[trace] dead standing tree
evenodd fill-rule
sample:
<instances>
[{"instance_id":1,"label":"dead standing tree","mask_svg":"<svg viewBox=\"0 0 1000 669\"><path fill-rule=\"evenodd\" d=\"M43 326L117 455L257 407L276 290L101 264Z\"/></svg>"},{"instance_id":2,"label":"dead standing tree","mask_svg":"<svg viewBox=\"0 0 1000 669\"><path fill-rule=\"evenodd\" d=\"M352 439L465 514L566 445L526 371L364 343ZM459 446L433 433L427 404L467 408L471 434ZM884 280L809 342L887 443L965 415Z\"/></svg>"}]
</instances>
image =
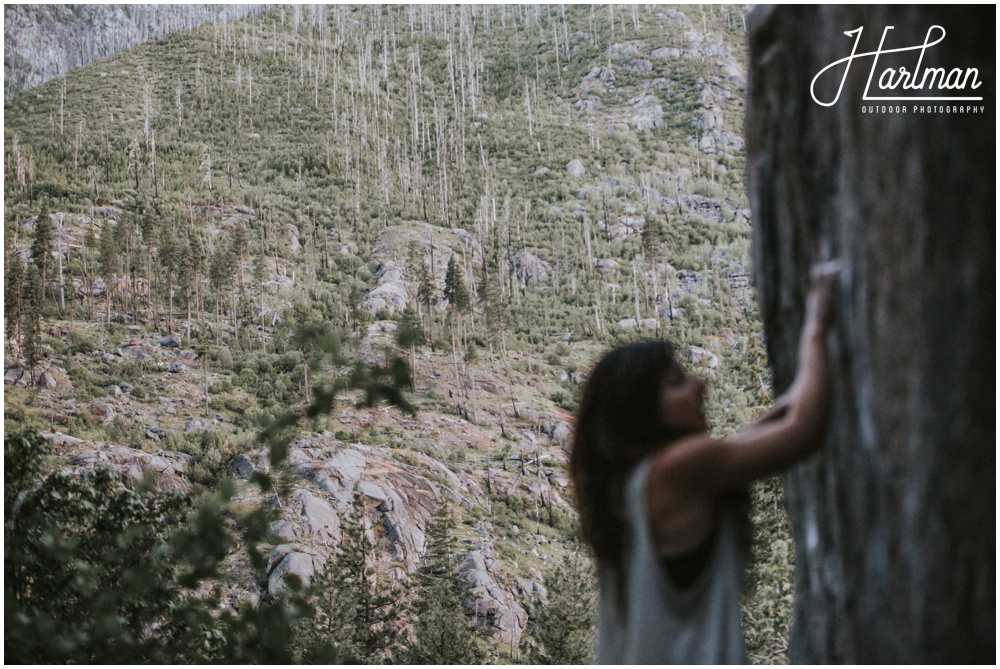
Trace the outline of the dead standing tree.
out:
<instances>
[{"instance_id":1,"label":"dead standing tree","mask_svg":"<svg viewBox=\"0 0 1000 669\"><path fill-rule=\"evenodd\" d=\"M810 263L837 256L843 264L831 341L836 401L824 452L786 476L786 491L797 544L795 618L789 647L793 663L981 663L995 658L995 388L992 369L995 314L992 299L995 271L995 92L994 9L911 6L789 7L756 10L751 21L747 124L748 168L754 221L755 269L777 394L792 381ZM872 95L901 94L876 91L876 81L886 68L913 67L920 55L923 68L978 68L979 90L903 91L902 95L983 95L982 102L892 102L908 113L875 113L862 98L874 59L860 58L845 77L843 64L816 86L816 99L831 102L845 79L837 104L820 107L810 95L811 80L827 65L850 54L855 39L843 33L864 27L858 54L876 50L885 26L893 26L884 48L920 45L931 26L942 26L948 37L932 48L882 56L872 80ZM943 111L949 105L978 105L977 114Z\"/></svg>"}]
</instances>

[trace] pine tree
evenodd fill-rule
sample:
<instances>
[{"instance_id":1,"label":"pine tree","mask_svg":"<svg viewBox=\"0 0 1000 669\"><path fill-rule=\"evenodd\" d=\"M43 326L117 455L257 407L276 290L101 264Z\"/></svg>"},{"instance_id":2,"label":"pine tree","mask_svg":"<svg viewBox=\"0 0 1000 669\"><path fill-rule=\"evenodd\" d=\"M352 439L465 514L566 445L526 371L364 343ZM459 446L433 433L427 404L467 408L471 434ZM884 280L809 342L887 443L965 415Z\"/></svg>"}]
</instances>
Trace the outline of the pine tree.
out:
<instances>
[{"instance_id":1,"label":"pine tree","mask_svg":"<svg viewBox=\"0 0 1000 669\"><path fill-rule=\"evenodd\" d=\"M464 315L471 310L471 300L459 267L453 254L449 260L446 272L445 287L444 294L449 303L448 316L451 332L451 344L456 383L462 396L467 399L469 395L467 388L471 385L464 377L463 368L459 364L459 359L464 358L463 343L466 339L464 335ZM464 404L459 408L467 420L470 416L468 406ZM473 421L475 418L475 409L473 408Z\"/></svg>"},{"instance_id":2,"label":"pine tree","mask_svg":"<svg viewBox=\"0 0 1000 669\"><path fill-rule=\"evenodd\" d=\"M110 314L113 281L113 277L119 262L118 249L114 240L114 224L108 223L102 231L98 245L98 264L99 272L106 285L106 313Z\"/></svg>"},{"instance_id":3,"label":"pine tree","mask_svg":"<svg viewBox=\"0 0 1000 669\"><path fill-rule=\"evenodd\" d=\"M182 282L185 292L185 302L187 313L187 338L191 338L190 326L192 318L192 305L196 306L201 321L202 319L200 294L201 276L205 261L205 252L199 235L194 231L189 231L188 241L184 251L182 267ZM192 301L192 293L194 293L194 298Z\"/></svg>"},{"instance_id":4,"label":"pine tree","mask_svg":"<svg viewBox=\"0 0 1000 669\"><path fill-rule=\"evenodd\" d=\"M23 317L24 305L23 296L25 272L23 263L12 244L6 260L7 271L5 275L4 309L5 321L5 334L12 347L16 344L16 349L20 354L22 350L21 337L21 328Z\"/></svg>"},{"instance_id":5,"label":"pine tree","mask_svg":"<svg viewBox=\"0 0 1000 669\"><path fill-rule=\"evenodd\" d=\"M340 661L350 663L384 663L392 660L398 637L391 627L400 620L399 596L383 578L376 567L377 544L364 528L364 509L359 497L342 528L342 540L335 554L310 584L310 591L317 608L317 615L302 636L310 642L307 647L315 647L315 640L324 638L329 642Z\"/></svg>"},{"instance_id":6,"label":"pine tree","mask_svg":"<svg viewBox=\"0 0 1000 669\"><path fill-rule=\"evenodd\" d=\"M93 230L93 222L85 234L83 248L81 254L83 263L84 283L86 290L88 305L91 311L93 308L93 300L91 271L93 271L93 261L94 255L98 246L98 242ZM88 312L88 318L91 313Z\"/></svg>"},{"instance_id":7,"label":"pine tree","mask_svg":"<svg viewBox=\"0 0 1000 669\"><path fill-rule=\"evenodd\" d=\"M459 546L454 533L454 522L443 505L427 526L427 550L422 568L417 576L417 598L415 603L414 642L408 649L406 661L413 664L469 665L484 663L487 654L477 645L477 629L466 620L464 613L467 588L454 571Z\"/></svg>"},{"instance_id":8,"label":"pine tree","mask_svg":"<svg viewBox=\"0 0 1000 669\"><path fill-rule=\"evenodd\" d=\"M408 259L409 268L414 277L416 284L416 295L418 304L422 307L427 319L428 337L432 350L434 350L434 326L432 305L435 292L433 277L416 244L411 244Z\"/></svg>"},{"instance_id":9,"label":"pine tree","mask_svg":"<svg viewBox=\"0 0 1000 669\"><path fill-rule=\"evenodd\" d=\"M146 305L147 309L153 309L152 297L153 276L152 265L153 251L159 243L160 223L157 216L154 216L153 212L148 210L143 215L139 216L139 226L143 243L146 248L146 262L145 275L147 283L146 300Z\"/></svg>"},{"instance_id":10,"label":"pine tree","mask_svg":"<svg viewBox=\"0 0 1000 669\"><path fill-rule=\"evenodd\" d=\"M420 344L424 343L424 337L420 327L419 319L415 311L412 306L408 304L400 314L397 319L398 327L396 338L401 347L408 349Z\"/></svg>"},{"instance_id":11,"label":"pine tree","mask_svg":"<svg viewBox=\"0 0 1000 669\"><path fill-rule=\"evenodd\" d=\"M41 270L38 265L32 264L28 268L23 297L24 311L23 340L23 351L33 385L35 380L35 368L43 356L41 344L41 317L43 302L41 276Z\"/></svg>"},{"instance_id":12,"label":"pine tree","mask_svg":"<svg viewBox=\"0 0 1000 669\"><path fill-rule=\"evenodd\" d=\"M548 594L546 603L536 605L537 614L522 645L526 661L531 664L589 664L593 662L593 615L595 604L594 597L595 587L591 575L591 567L579 553L573 553L566 561L555 568L546 579Z\"/></svg>"},{"instance_id":13,"label":"pine tree","mask_svg":"<svg viewBox=\"0 0 1000 669\"><path fill-rule=\"evenodd\" d=\"M462 314L468 313L471 307L471 299L463 277L453 254L449 260L446 272L445 287L444 294L449 303L457 313Z\"/></svg>"},{"instance_id":14,"label":"pine tree","mask_svg":"<svg viewBox=\"0 0 1000 669\"><path fill-rule=\"evenodd\" d=\"M30 247L30 255L32 263L39 267L40 273L40 284L42 288L42 299L44 299L44 292L47 280L47 268L52 251L53 239L53 229L51 219L47 210L43 209L39 215L35 224L33 241Z\"/></svg>"},{"instance_id":15,"label":"pine tree","mask_svg":"<svg viewBox=\"0 0 1000 669\"><path fill-rule=\"evenodd\" d=\"M215 291L216 334L217 344L220 343L221 327L222 296L226 287L232 288L235 283L236 258L232 244L226 244L221 241L217 244L209 262L209 278ZM231 308L235 307L233 298ZM232 316L235 320L235 310ZM236 331L234 325L234 336Z\"/></svg>"},{"instance_id":16,"label":"pine tree","mask_svg":"<svg viewBox=\"0 0 1000 669\"><path fill-rule=\"evenodd\" d=\"M166 230L163 235L158 254L167 275L166 298L166 304L167 332L171 334L173 325L173 286L178 267L181 263L180 252L180 246L175 233L171 230Z\"/></svg>"},{"instance_id":17,"label":"pine tree","mask_svg":"<svg viewBox=\"0 0 1000 669\"><path fill-rule=\"evenodd\" d=\"M662 242L663 238L663 230L662 223L658 215L652 214L647 214L644 227L641 233L641 245L646 256L651 260L655 258L657 254L659 246Z\"/></svg>"}]
</instances>

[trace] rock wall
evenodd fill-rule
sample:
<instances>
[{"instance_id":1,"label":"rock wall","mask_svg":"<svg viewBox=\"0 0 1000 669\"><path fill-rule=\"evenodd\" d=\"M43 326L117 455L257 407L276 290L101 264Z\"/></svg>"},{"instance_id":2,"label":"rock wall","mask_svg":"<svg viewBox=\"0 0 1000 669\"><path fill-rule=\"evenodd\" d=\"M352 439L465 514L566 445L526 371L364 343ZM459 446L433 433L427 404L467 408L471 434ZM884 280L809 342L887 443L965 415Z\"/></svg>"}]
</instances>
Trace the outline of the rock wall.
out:
<instances>
[{"instance_id":1,"label":"rock wall","mask_svg":"<svg viewBox=\"0 0 1000 669\"><path fill-rule=\"evenodd\" d=\"M835 380L835 407L824 453L795 468L786 478L787 499L796 539L796 602L790 651L793 663L940 663L991 662L995 655L995 349L995 8L787 6L757 9L751 18L747 121L748 169L754 222L755 272L777 393L792 380L811 262L839 256L844 267L835 301L835 326L830 338ZM884 26L892 26L884 48L921 45L930 25L943 26L948 37L924 53L922 67L977 67L983 99L981 113L914 112L915 103L904 103L908 113L872 113L861 106L873 59L855 61L836 105L821 107L810 97L810 83L823 67L850 54L854 38L843 33L864 26L858 53L876 50ZM880 60L872 85L873 95L884 67L913 66L917 53ZM841 67L817 86L817 98L830 102L844 71Z\"/></svg>"},{"instance_id":2,"label":"rock wall","mask_svg":"<svg viewBox=\"0 0 1000 669\"><path fill-rule=\"evenodd\" d=\"M94 5L4 4L4 98L9 98L18 91L30 88L92 61L112 55L116 52L173 31L192 28L207 21L223 21L236 19L253 12L262 12L266 5Z\"/></svg>"}]
</instances>

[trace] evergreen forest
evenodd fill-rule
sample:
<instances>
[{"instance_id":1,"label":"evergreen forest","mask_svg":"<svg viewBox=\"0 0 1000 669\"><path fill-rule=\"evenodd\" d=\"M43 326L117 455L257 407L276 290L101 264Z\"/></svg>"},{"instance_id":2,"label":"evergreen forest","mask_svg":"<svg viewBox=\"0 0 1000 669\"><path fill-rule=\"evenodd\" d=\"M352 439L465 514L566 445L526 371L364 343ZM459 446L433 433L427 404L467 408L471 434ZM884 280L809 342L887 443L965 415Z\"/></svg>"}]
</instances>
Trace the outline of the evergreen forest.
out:
<instances>
[{"instance_id":1,"label":"evergreen forest","mask_svg":"<svg viewBox=\"0 0 1000 669\"><path fill-rule=\"evenodd\" d=\"M580 540L566 463L574 413L587 372L605 350L641 338L671 339L688 367L709 379L708 414L713 433L722 436L752 421L772 400L765 345L749 273L751 220L745 182L743 99L746 83L745 7L714 5L280 5L171 32L12 95L4 104L4 224L5 660L15 663L592 663L595 583L591 558ZM753 663L785 663L795 557L778 479L753 486L754 548L743 600L744 629Z\"/></svg>"}]
</instances>

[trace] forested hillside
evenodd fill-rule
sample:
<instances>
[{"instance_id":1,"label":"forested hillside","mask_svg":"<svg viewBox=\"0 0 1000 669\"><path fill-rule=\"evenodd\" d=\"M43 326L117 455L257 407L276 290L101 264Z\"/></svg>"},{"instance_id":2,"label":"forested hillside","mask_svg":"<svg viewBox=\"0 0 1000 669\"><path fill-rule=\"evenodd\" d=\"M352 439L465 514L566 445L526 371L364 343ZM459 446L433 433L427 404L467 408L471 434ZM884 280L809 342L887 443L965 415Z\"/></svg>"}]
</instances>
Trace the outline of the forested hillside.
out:
<instances>
[{"instance_id":1,"label":"forested hillside","mask_svg":"<svg viewBox=\"0 0 1000 669\"><path fill-rule=\"evenodd\" d=\"M668 337L709 381L710 423L721 435L751 420L771 397L761 327L748 277L750 227L742 133L745 57L744 9L721 6L348 6L280 7L237 21L216 22L148 42L16 95L5 103L5 436L25 427L43 432L45 444L24 437L19 448L43 458L7 486L11 499L45 470L66 472L18 502L28 510L48 492L124 504L144 530L113 535L180 556L136 601L101 603L131 611L121 636L140 658L226 661L590 662L590 563L578 542L565 453L580 385L601 351L640 337ZM748 642L755 662L783 661L791 599L792 550L776 481L755 488L755 560L744 603ZM38 585L17 594L27 614L4 628L26 640L24 661L105 658L96 634L94 591L51 590L49 610ZM42 577L29 567L49 550L74 583L113 578L70 545L23 538L7 515L6 545L19 547L24 583ZM152 487L113 494L114 476L97 492L73 475L102 466ZM65 647L46 643L46 629L67 631ZM193 545L205 548L204 562L185 570ZM136 508L164 508L151 527ZM288 632L264 640L253 635L268 627ZM46 523L69 522L47 507Z\"/></svg>"}]
</instances>

